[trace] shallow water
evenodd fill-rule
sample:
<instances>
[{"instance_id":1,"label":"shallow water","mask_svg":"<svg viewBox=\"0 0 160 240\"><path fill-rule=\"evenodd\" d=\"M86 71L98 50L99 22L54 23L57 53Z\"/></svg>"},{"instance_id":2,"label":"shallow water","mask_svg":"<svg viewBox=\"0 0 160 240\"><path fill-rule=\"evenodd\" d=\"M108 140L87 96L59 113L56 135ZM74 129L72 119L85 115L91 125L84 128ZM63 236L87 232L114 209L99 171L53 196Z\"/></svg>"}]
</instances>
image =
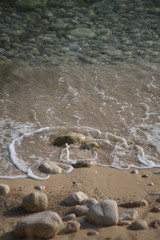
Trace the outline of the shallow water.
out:
<instances>
[{"instance_id":1,"label":"shallow water","mask_svg":"<svg viewBox=\"0 0 160 240\"><path fill-rule=\"evenodd\" d=\"M160 167L160 80L160 64L154 64L138 65L132 64L117 66L111 66L80 64L73 67L68 65L64 65L44 68L36 67L29 67L5 66L1 67L0 82L0 112L1 116L0 125L0 131L1 135L0 144L0 176L8 178L25 177L27 176L40 179L49 177L41 173L38 169L39 164L46 161L51 161L60 164L64 173L72 171L70 165L80 159L93 161L97 164L103 166L110 166L122 169L133 167L144 168ZM79 148L79 145L67 146L62 148L54 147L51 140L62 134L71 132L75 132L84 134L88 140L94 140L100 145L100 149L84 150Z\"/></svg>"},{"instance_id":2,"label":"shallow water","mask_svg":"<svg viewBox=\"0 0 160 240\"><path fill-rule=\"evenodd\" d=\"M55 0L37 1L7 1L0 1L0 137L0 178L21 178L29 177L39 179L49 178L49 176L39 171L39 164L46 162L56 162L62 169L63 174L72 171L72 164L79 160L91 160L96 164L104 167L109 166L121 169L127 169L131 167L142 168L160 167L160 34L159 26L160 18L160 2L156 0L138 0L134 1L126 0L113 1L109 0L78 0L59 1ZM85 135L87 140L95 141L100 145L100 149L84 150L78 145L71 145L60 148L54 147L52 143L56 137L65 133L81 133Z\"/></svg>"}]
</instances>

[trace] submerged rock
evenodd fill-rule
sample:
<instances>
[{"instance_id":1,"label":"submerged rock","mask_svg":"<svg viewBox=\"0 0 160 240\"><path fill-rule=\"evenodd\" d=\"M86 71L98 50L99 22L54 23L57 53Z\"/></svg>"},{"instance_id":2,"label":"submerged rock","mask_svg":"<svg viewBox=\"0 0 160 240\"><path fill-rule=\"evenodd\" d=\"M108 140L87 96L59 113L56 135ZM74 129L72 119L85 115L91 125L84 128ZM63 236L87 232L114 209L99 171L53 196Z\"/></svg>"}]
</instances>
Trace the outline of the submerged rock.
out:
<instances>
[{"instance_id":1,"label":"submerged rock","mask_svg":"<svg viewBox=\"0 0 160 240\"><path fill-rule=\"evenodd\" d=\"M46 1L40 0L32 1L34 0L26 0L28 1L24 0L16 0L15 5L17 7L21 9L28 10L35 8L41 7L45 7L46 5Z\"/></svg>"},{"instance_id":2,"label":"submerged rock","mask_svg":"<svg viewBox=\"0 0 160 240\"><path fill-rule=\"evenodd\" d=\"M77 162L71 165L75 168L80 168L87 167L87 168L91 167L95 165L93 162L94 161L83 160L79 160L81 161L77 161Z\"/></svg>"},{"instance_id":3,"label":"submerged rock","mask_svg":"<svg viewBox=\"0 0 160 240\"><path fill-rule=\"evenodd\" d=\"M104 201L97 203L99 204L94 205L91 207L90 207L86 218L88 222L99 225L106 226L117 225L118 223L119 216L118 215L118 211L117 204L115 201L111 200L102 200Z\"/></svg>"},{"instance_id":4,"label":"submerged rock","mask_svg":"<svg viewBox=\"0 0 160 240\"><path fill-rule=\"evenodd\" d=\"M53 145L60 147L61 146L65 145L66 143L68 144L83 143L85 141L86 137L82 134L78 133L79 134L74 133L70 134L62 135L58 137L54 140Z\"/></svg>"},{"instance_id":5,"label":"submerged rock","mask_svg":"<svg viewBox=\"0 0 160 240\"><path fill-rule=\"evenodd\" d=\"M49 239L54 237L62 228L63 227L63 223L61 219L57 213L50 211L45 211L47 212L43 212L31 215L26 217L18 222L14 231L14 233L15 237L20 238L31 239L36 238L41 239L41 238L45 239Z\"/></svg>"},{"instance_id":6,"label":"submerged rock","mask_svg":"<svg viewBox=\"0 0 160 240\"><path fill-rule=\"evenodd\" d=\"M10 187L8 185L4 184L0 184L0 195L7 195L10 191Z\"/></svg>"},{"instance_id":7,"label":"submerged rock","mask_svg":"<svg viewBox=\"0 0 160 240\"><path fill-rule=\"evenodd\" d=\"M89 150L93 148L99 148L99 144L96 142L87 142L83 144L82 144L80 148L83 149L85 149Z\"/></svg>"},{"instance_id":8,"label":"submerged rock","mask_svg":"<svg viewBox=\"0 0 160 240\"><path fill-rule=\"evenodd\" d=\"M36 212L46 210L48 206L48 199L46 195L46 194L39 192L35 192L31 193L25 196L22 201L22 205L25 210L29 212Z\"/></svg>"},{"instance_id":9,"label":"submerged rock","mask_svg":"<svg viewBox=\"0 0 160 240\"><path fill-rule=\"evenodd\" d=\"M40 164L39 169L44 173L55 174L62 173L62 169L54 163L53 164L50 160L50 162L47 162Z\"/></svg>"},{"instance_id":10,"label":"submerged rock","mask_svg":"<svg viewBox=\"0 0 160 240\"><path fill-rule=\"evenodd\" d=\"M68 206L74 206L79 204L83 201L81 200L88 199L87 195L84 193L80 191L79 192L75 192L71 194L67 197L64 199L64 204L66 204Z\"/></svg>"}]
</instances>

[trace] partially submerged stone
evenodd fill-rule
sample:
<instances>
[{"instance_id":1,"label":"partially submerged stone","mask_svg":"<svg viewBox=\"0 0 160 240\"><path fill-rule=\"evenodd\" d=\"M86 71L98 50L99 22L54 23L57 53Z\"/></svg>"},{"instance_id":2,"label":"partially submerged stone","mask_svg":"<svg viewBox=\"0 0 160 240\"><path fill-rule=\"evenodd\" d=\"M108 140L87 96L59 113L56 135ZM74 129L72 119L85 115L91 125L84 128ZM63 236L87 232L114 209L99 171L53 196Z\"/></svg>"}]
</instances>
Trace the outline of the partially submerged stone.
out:
<instances>
[{"instance_id":1,"label":"partially submerged stone","mask_svg":"<svg viewBox=\"0 0 160 240\"><path fill-rule=\"evenodd\" d=\"M66 143L70 145L71 144L82 143L84 142L86 138L83 134L77 133L74 133L70 134L62 135L56 138L53 143L54 146L58 146L59 147L65 145Z\"/></svg>"},{"instance_id":2,"label":"partially submerged stone","mask_svg":"<svg viewBox=\"0 0 160 240\"><path fill-rule=\"evenodd\" d=\"M8 185L4 184L0 184L0 195L7 195L10 191L10 187Z\"/></svg>"},{"instance_id":3,"label":"partially submerged stone","mask_svg":"<svg viewBox=\"0 0 160 240\"><path fill-rule=\"evenodd\" d=\"M146 200L138 200L134 201L126 202L118 205L121 207L128 208L134 208L147 206L148 204Z\"/></svg>"},{"instance_id":4,"label":"partially submerged stone","mask_svg":"<svg viewBox=\"0 0 160 240\"><path fill-rule=\"evenodd\" d=\"M74 206L80 204L82 201L83 200L88 198L88 196L84 193L80 191L76 192L75 192L66 197L63 202L68 206Z\"/></svg>"},{"instance_id":5,"label":"partially submerged stone","mask_svg":"<svg viewBox=\"0 0 160 240\"><path fill-rule=\"evenodd\" d=\"M86 218L88 222L99 225L106 226L117 225L118 223L119 215L118 217L118 212L117 203L113 200L103 200L97 204L90 207Z\"/></svg>"},{"instance_id":6,"label":"partially submerged stone","mask_svg":"<svg viewBox=\"0 0 160 240\"><path fill-rule=\"evenodd\" d=\"M130 229L135 230L143 230L148 228L148 223L147 225L146 221L142 220L136 220L138 221L134 221L130 226Z\"/></svg>"},{"instance_id":7,"label":"partially submerged stone","mask_svg":"<svg viewBox=\"0 0 160 240\"><path fill-rule=\"evenodd\" d=\"M63 223L61 219L57 213L50 211L46 211L44 212L38 213L28 216L24 218L18 222L14 231L14 233L15 237L19 238L28 239L38 238L39 239L48 239L52 238L62 229L63 225Z\"/></svg>"},{"instance_id":8,"label":"partially submerged stone","mask_svg":"<svg viewBox=\"0 0 160 240\"><path fill-rule=\"evenodd\" d=\"M48 205L48 199L46 195L46 194L39 192L35 192L31 193L25 196L24 197L22 201L22 206L26 211L30 212L34 212L43 211L47 209Z\"/></svg>"},{"instance_id":9,"label":"partially submerged stone","mask_svg":"<svg viewBox=\"0 0 160 240\"><path fill-rule=\"evenodd\" d=\"M43 173L54 174L62 173L62 169L57 165L56 164L51 162L50 160L49 162L47 162L40 164L39 168Z\"/></svg>"},{"instance_id":10,"label":"partially submerged stone","mask_svg":"<svg viewBox=\"0 0 160 240\"><path fill-rule=\"evenodd\" d=\"M99 148L99 144L97 142L91 141L93 142L86 142L83 144L82 144L80 148L82 149L86 149L89 150L93 148Z\"/></svg>"},{"instance_id":11,"label":"partially submerged stone","mask_svg":"<svg viewBox=\"0 0 160 240\"><path fill-rule=\"evenodd\" d=\"M87 168L91 167L95 165L93 162L94 161L89 160L91 161L85 160L79 160L81 161L77 161L77 162L71 165L75 168L80 168L87 167Z\"/></svg>"}]
</instances>

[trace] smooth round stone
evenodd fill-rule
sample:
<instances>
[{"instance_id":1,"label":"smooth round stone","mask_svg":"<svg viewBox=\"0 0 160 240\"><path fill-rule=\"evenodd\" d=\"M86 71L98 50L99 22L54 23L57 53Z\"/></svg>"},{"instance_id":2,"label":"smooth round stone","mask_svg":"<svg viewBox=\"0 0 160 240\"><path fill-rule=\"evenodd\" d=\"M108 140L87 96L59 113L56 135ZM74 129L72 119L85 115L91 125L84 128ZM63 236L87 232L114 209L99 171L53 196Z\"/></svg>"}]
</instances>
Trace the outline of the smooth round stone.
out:
<instances>
[{"instance_id":1,"label":"smooth round stone","mask_svg":"<svg viewBox=\"0 0 160 240\"><path fill-rule=\"evenodd\" d=\"M143 230L148 228L148 223L147 225L146 221L142 220L136 220L138 221L134 221L130 226L130 229L135 230Z\"/></svg>"},{"instance_id":2,"label":"smooth round stone","mask_svg":"<svg viewBox=\"0 0 160 240\"><path fill-rule=\"evenodd\" d=\"M29 212L36 212L46 210L48 206L48 199L46 195L46 194L38 192L35 192L31 193L25 196L22 201L22 205L25 210Z\"/></svg>"},{"instance_id":3,"label":"smooth round stone","mask_svg":"<svg viewBox=\"0 0 160 240\"><path fill-rule=\"evenodd\" d=\"M148 178L150 176L148 174L144 174L143 176L142 174L142 178Z\"/></svg>"},{"instance_id":4,"label":"smooth round stone","mask_svg":"<svg viewBox=\"0 0 160 240\"><path fill-rule=\"evenodd\" d=\"M0 184L0 195L7 195L10 191L10 187L8 185L4 184Z\"/></svg>"},{"instance_id":5,"label":"smooth round stone","mask_svg":"<svg viewBox=\"0 0 160 240\"><path fill-rule=\"evenodd\" d=\"M134 170L133 170L129 173L134 174L138 174L138 170L136 169Z\"/></svg>"},{"instance_id":6,"label":"smooth round stone","mask_svg":"<svg viewBox=\"0 0 160 240\"><path fill-rule=\"evenodd\" d=\"M88 199L87 195L84 193L80 191L79 192L75 192L71 194L64 199L64 203L68 206L74 206L79 204L83 201L81 200Z\"/></svg>"},{"instance_id":7,"label":"smooth round stone","mask_svg":"<svg viewBox=\"0 0 160 240\"><path fill-rule=\"evenodd\" d=\"M98 236L99 234L99 232L94 230L92 230L86 233L88 234L86 235L91 236Z\"/></svg>"},{"instance_id":8,"label":"smooth round stone","mask_svg":"<svg viewBox=\"0 0 160 240\"><path fill-rule=\"evenodd\" d=\"M154 186L154 183L152 182L147 185L149 186Z\"/></svg>"},{"instance_id":9,"label":"smooth round stone","mask_svg":"<svg viewBox=\"0 0 160 240\"><path fill-rule=\"evenodd\" d=\"M61 219L57 213L50 211L46 211L44 212L33 214L22 219L18 222L14 231L14 233L15 237L23 239L46 239L50 239L52 238L62 229L63 223Z\"/></svg>"},{"instance_id":10,"label":"smooth round stone","mask_svg":"<svg viewBox=\"0 0 160 240\"><path fill-rule=\"evenodd\" d=\"M38 185L34 187L34 189L39 190L44 190L45 188L46 187L42 185Z\"/></svg>"}]
</instances>

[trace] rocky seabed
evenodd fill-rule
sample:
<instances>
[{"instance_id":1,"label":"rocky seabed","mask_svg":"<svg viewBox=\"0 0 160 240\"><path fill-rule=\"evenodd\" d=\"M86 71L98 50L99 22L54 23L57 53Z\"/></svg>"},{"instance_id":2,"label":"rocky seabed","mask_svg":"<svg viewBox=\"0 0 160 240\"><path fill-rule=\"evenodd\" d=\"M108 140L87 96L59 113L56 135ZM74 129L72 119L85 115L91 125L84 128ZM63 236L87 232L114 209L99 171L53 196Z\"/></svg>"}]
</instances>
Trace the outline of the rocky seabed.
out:
<instances>
[{"instance_id":1,"label":"rocky seabed","mask_svg":"<svg viewBox=\"0 0 160 240\"><path fill-rule=\"evenodd\" d=\"M160 62L160 56L159 52L160 44L160 31L159 27L160 15L160 5L159 1L135 1L123 0L115 1L105 0L101 1L87 0L66 1L46 0L27 0L7 0L0 2L0 64L14 63L22 65L26 64L33 65L55 65L63 63L67 63L71 64L80 62L85 63L107 63L111 64L120 62L127 63L131 62L148 61L156 63Z\"/></svg>"}]
</instances>

